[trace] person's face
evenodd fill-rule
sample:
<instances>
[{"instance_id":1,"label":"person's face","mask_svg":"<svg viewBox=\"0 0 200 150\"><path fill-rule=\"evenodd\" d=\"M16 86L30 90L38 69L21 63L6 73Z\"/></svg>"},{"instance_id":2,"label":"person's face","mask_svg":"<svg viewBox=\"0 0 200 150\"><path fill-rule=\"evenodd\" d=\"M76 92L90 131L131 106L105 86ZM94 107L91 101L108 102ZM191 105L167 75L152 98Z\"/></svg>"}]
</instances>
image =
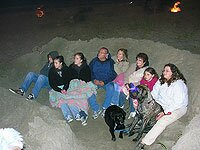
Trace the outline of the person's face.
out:
<instances>
[{"instance_id":1,"label":"person's face","mask_svg":"<svg viewBox=\"0 0 200 150\"><path fill-rule=\"evenodd\" d=\"M120 61L122 61L124 56L123 51L119 50L117 54L117 59Z\"/></svg>"},{"instance_id":2,"label":"person's face","mask_svg":"<svg viewBox=\"0 0 200 150\"><path fill-rule=\"evenodd\" d=\"M141 58L137 58L136 63L136 65L140 68L142 68L143 67L145 63L143 59Z\"/></svg>"},{"instance_id":3,"label":"person's face","mask_svg":"<svg viewBox=\"0 0 200 150\"><path fill-rule=\"evenodd\" d=\"M49 63L53 63L53 60L51 56L49 56L48 59Z\"/></svg>"},{"instance_id":4,"label":"person's face","mask_svg":"<svg viewBox=\"0 0 200 150\"><path fill-rule=\"evenodd\" d=\"M168 66L166 66L163 71L163 74L164 78L168 80L171 79L172 75L172 72L170 67Z\"/></svg>"},{"instance_id":5,"label":"person's face","mask_svg":"<svg viewBox=\"0 0 200 150\"><path fill-rule=\"evenodd\" d=\"M82 63L81 57L78 55L77 54L74 58L74 64L79 65L83 64Z\"/></svg>"},{"instance_id":6,"label":"person's face","mask_svg":"<svg viewBox=\"0 0 200 150\"><path fill-rule=\"evenodd\" d=\"M151 81L154 76L155 75L153 75L147 71L145 71L144 74L144 79L148 81Z\"/></svg>"},{"instance_id":7,"label":"person's face","mask_svg":"<svg viewBox=\"0 0 200 150\"><path fill-rule=\"evenodd\" d=\"M58 59L54 59L54 65L56 69L61 69L62 65L62 63L60 63Z\"/></svg>"},{"instance_id":8,"label":"person's face","mask_svg":"<svg viewBox=\"0 0 200 150\"><path fill-rule=\"evenodd\" d=\"M106 60L107 58L107 54L108 56L107 51L108 50L102 49L101 48L98 54L98 58L101 60Z\"/></svg>"}]
</instances>

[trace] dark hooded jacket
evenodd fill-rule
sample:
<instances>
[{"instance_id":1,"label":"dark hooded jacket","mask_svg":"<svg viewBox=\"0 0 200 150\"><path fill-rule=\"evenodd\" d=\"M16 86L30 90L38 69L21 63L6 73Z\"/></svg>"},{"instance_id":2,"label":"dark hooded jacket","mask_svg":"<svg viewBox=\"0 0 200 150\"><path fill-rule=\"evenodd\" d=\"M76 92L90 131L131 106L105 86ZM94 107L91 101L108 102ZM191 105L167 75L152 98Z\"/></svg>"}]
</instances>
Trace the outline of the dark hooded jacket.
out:
<instances>
[{"instance_id":1,"label":"dark hooded jacket","mask_svg":"<svg viewBox=\"0 0 200 150\"><path fill-rule=\"evenodd\" d=\"M66 90L68 89L70 81L71 81L72 77L72 76L69 70L69 67L64 63L61 69L60 70L55 68L54 66L50 68L49 73L49 83L52 89L58 92L62 92L60 91L64 89ZM60 85L64 85L63 89L62 89L57 86L62 86Z\"/></svg>"},{"instance_id":2,"label":"dark hooded jacket","mask_svg":"<svg viewBox=\"0 0 200 150\"><path fill-rule=\"evenodd\" d=\"M74 63L69 66L70 71L72 74L72 78L75 79L79 79L84 81L87 82L91 81L91 73L90 68L86 62L84 62L80 67L74 64Z\"/></svg>"},{"instance_id":3,"label":"dark hooded jacket","mask_svg":"<svg viewBox=\"0 0 200 150\"><path fill-rule=\"evenodd\" d=\"M44 75L48 77L49 69L52 67L53 63L51 63L48 61L42 68L40 71L40 74L43 75ZM52 51L47 55L47 58L48 60L50 55L53 60L59 55L57 51Z\"/></svg>"},{"instance_id":4,"label":"dark hooded jacket","mask_svg":"<svg viewBox=\"0 0 200 150\"><path fill-rule=\"evenodd\" d=\"M105 85L106 84L112 81L116 78L117 75L115 71L114 70L114 62L112 58L111 60L111 55L109 54L107 59L104 61L100 61L98 57L98 56L93 59L90 63L89 65L90 67L92 80L96 80L103 81Z\"/></svg>"}]
</instances>

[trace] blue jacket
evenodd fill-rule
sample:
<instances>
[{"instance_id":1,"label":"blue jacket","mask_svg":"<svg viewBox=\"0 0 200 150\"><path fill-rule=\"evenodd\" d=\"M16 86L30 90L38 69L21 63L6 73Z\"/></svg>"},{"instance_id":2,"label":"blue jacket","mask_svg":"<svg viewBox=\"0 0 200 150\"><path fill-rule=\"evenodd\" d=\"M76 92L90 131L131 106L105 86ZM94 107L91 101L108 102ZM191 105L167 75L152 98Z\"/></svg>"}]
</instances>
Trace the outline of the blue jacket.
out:
<instances>
[{"instance_id":1,"label":"blue jacket","mask_svg":"<svg viewBox=\"0 0 200 150\"><path fill-rule=\"evenodd\" d=\"M93 80L97 79L95 80L103 81L105 85L106 84L112 81L116 78L117 75L115 71L114 70L114 62L111 58L110 54L109 53L108 59L105 61L101 61L96 57L90 62L89 67L90 65L91 75L91 79Z\"/></svg>"}]
</instances>

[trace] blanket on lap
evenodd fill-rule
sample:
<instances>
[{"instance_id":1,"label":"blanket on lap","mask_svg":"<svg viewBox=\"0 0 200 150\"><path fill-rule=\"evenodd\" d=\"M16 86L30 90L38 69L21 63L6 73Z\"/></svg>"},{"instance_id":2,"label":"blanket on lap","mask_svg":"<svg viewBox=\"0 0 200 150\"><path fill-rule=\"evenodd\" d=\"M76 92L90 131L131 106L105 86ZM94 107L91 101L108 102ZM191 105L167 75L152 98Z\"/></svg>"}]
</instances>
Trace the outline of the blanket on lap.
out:
<instances>
[{"instance_id":1,"label":"blanket on lap","mask_svg":"<svg viewBox=\"0 0 200 150\"><path fill-rule=\"evenodd\" d=\"M70 80L70 84L66 95L59 92L54 91L53 89L49 91L49 99L52 106L53 107L58 107L60 108L62 104L67 103L68 105L72 105L76 106L80 109L84 111L88 111L89 108L87 99L93 94L97 94L97 86L91 82L87 82L87 83L84 81L76 79L75 79L71 81Z\"/></svg>"}]
</instances>

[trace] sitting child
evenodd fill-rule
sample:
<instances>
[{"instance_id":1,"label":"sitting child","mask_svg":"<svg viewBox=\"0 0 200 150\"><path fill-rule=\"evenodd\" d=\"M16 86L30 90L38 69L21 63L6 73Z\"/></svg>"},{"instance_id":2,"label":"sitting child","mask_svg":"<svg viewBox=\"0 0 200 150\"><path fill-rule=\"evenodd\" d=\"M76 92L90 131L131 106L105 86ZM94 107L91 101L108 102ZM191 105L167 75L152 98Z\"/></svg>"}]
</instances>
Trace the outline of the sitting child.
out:
<instances>
[{"instance_id":1,"label":"sitting child","mask_svg":"<svg viewBox=\"0 0 200 150\"><path fill-rule=\"evenodd\" d=\"M141 81L140 82L141 85L146 85L150 90L151 92L153 89L153 87L157 81L159 77L157 73L154 68L150 67L149 67L144 71L144 75Z\"/></svg>"},{"instance_id":2,"label":"sitting child","mask_svg":"<svg viewBox=\"0 0 200 150\"><path fill-rule=\"evenodd\" d=\"M153 90L153 86L154 86L158 79L159 78L157 73L154 68L150 67L146 68L148 69L145 69L143 78L142 79L140 82L141 85L146 85L149 89L151 91ZM137 99L132 99L133 103L134 104L129 106L132 107L134 107L136 110L138 105Z\"/></svg>"}]
</instances>

